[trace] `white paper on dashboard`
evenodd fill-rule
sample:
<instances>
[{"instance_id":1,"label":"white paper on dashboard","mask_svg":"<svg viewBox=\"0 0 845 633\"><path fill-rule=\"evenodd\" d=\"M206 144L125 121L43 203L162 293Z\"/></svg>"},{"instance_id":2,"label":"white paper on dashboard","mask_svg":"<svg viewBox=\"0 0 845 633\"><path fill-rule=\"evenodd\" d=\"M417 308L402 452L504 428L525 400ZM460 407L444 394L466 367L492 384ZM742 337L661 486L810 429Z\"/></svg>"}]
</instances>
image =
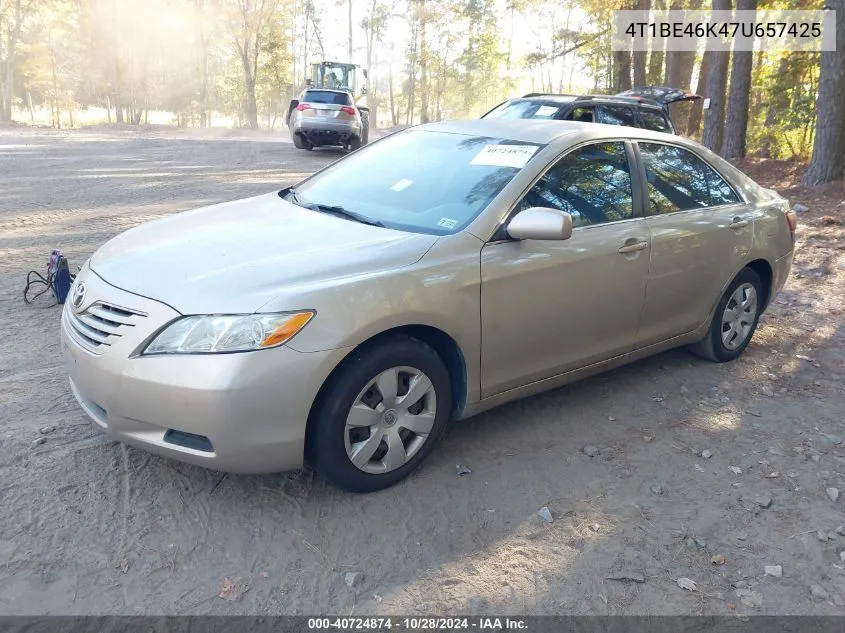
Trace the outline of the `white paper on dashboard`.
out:
<instances>
[{"instance_id":1,"label":"white paper on dashboard","mask_svg":"<svg viewBox=\"0 0 845 633\"><path fill-rule=\"evenodd\" d=\"M523 168L539 147L530 145L486 145L472 160L470 164L478 165Z\"/></svg>"}]
</instances>

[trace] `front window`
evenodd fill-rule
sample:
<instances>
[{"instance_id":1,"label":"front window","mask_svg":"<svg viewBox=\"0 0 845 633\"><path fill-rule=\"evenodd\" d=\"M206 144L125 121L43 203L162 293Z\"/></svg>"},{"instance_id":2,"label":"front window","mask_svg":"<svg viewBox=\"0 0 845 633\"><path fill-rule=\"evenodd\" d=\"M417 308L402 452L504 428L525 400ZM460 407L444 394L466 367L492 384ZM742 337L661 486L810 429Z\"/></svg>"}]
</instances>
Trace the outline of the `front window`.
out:
<instances>
[{"instance_id":1,"label":"front window","mask_svg":"<svg viewBox=\"0 0 845 633\"><path fill-rule=\"evenodd\" d=\"M558 119L562 111L566 106L562 104L546 103L534 101L521 100L505 102L484 116L483 118L500 119Z\"/></svg>"},{"instance_id":2,"label":"front window","mask_svg":"<svg viewBox=\"0 0 845 633\"><path fill-rule=\"evenodd\" d=\"M627 152L623 142L605 142L585 146L566 155L550 168L529 191L517 207L518 211L537 206L555 208L569 213L575 228L629 219L633 217L633 202L630 171Z\"/></svg>"},{"instance_id":3,"label":"front window","mask_svg":"<svg viewBox=\"0 0 845 633\"><path fill-rule=\"evenodd\" d=\"M542 145L502 139L440 132L414 130L393 135L356 152L348 158L338 162L295 187L295 199L299 204L340 207L382 224L387 228L442 235L460 231L482 212L533 156L541 149Z\"/></svg>"}]
</instances>

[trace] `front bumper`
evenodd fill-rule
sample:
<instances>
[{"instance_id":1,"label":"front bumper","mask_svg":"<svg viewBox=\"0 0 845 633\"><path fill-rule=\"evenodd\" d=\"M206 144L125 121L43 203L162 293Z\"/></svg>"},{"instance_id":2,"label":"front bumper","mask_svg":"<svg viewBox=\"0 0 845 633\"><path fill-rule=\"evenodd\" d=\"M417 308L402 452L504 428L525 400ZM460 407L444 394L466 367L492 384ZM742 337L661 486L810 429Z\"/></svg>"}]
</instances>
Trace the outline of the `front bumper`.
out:
<instances>
[{"instance_id":1,"label":"front bumper","mask_svg":"<svg viewBox=\"0 0 845 633\"><path fill-rule=\"evenodd\" d=\"M78 278L87 284L86 301L77 309L68 301L63 309L61 335L64 361L69 373L71 389L79 404L110 438L188 463L228 472L250 474L277 472L298 468L303 464L305 429L310 409L323 382L346 353L346 349L304 354L287 347L233 354L140 356L135 354L162 326L180 314L165 305L112 287L86 268ZM80 318L87 318L90 311L103 303L136 312L132 325L119 326L107 344L93 345L79 325ZM207 439L207 443L191 441L196 435Z\"/></svg>"}]
</instances>

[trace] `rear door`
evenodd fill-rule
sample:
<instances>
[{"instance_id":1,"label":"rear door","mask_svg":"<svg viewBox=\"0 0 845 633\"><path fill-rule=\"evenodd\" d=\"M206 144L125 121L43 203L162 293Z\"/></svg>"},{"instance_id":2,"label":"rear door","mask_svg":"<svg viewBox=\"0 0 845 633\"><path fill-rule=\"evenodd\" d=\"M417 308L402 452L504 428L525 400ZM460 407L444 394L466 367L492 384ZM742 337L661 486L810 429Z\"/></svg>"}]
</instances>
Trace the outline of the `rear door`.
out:
<instances>
[{"instance_id":1,"label":"rear door","mask_svg":"<svg viewBox=\"0 0 845 633\"><path fill-rule=\"evenodd\" d=\"M635 111L632 106L625 104L602 104L597 106L597 122L605 124L634 127L638 127Z\"/></svg>"},{"instance_id":2,"label":"rear door","mask_svg":"<svg viewBox=\"0 0 845 633\"><path fill-rule=\"evenodd\" d=\"M651 108L647 107L640 107L637 112L639 121L639 127L649 130L654 131L673 134L675 131L671 123L667 114L663 111L655 107Z\"/></svg>"},{"instance_id":3,"label":"rear door","mask_svg":"<svg viewBox=\"0 0 845 633\"><path fill-rule=\"evenodd\" d=\"M646 183L648 223L651 235L651 257L645 301L637 346L642 347L692 331L706 320L725 286L745 263L752 246L753 228L753 214L738 194L717 171L688 149L667 143L639 140L635 145L640 176Z\"/></svg>"}]
</instances>

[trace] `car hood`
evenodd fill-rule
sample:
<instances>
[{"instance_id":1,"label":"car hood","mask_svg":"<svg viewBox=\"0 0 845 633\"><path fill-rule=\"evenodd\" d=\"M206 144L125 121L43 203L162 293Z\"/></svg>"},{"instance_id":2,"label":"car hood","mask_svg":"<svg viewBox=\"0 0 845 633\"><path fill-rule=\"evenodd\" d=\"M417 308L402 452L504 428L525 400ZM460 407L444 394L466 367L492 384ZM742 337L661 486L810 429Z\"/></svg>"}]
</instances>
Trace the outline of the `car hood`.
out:
<instances>
[{"instance_id":1,"label":"car hood","mask_svg":"<svg viewBox=\"0 0 845 633\"><path fill-rule=\"evenodd\" d=\"M142 224L110 240L92 256L89 266L99 276L111 285L167 304L183 314L199 314L256 311L282 291L301 285L309 287L411 265L420 259L437 240L436 236L411 233L367 225L296 206L273 194L211 206ZM290 309L308 308L296 305Z\"/></svg>"}]
</instances>

